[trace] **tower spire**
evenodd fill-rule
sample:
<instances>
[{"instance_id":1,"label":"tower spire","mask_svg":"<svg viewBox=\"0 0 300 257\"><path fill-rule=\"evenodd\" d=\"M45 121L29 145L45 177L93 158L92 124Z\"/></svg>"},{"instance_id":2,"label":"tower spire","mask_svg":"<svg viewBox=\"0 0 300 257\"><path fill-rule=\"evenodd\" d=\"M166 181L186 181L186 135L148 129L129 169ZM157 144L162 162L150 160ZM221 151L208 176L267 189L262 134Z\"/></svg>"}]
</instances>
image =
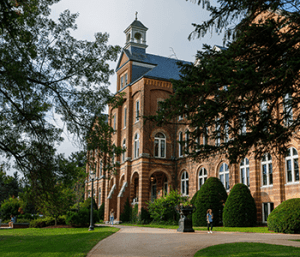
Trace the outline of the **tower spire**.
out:
<instances>
[{"instance_id":1,"label":"tower spire","mask_svg":"<svg viewBox=\"0 0 300 257\"><path fill-rule=\"evenodd\" d=\"M138 12L136 10L135 14L136 18L135 16L135 20L137 20L137 16Z\"/></svg>"}]
</instances>

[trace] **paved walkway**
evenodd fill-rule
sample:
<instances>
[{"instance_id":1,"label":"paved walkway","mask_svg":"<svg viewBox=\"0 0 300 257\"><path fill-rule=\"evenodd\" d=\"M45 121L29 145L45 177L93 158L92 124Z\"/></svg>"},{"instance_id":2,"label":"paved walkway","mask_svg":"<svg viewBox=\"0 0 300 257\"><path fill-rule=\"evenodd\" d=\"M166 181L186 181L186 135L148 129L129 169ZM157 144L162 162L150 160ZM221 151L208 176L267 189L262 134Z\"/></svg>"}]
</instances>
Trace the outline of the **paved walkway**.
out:
<instances>
[{"instance_id":1,"label":"paved walkway","mask_svg":"<svg viewBox=\"0 0 300 257\"><path fill-rule=\"evenodd\" d=\"M256 242L300 247L300 242L294 241L289 241L289 239L300 239L300 235L280 234L251 233L231 232L213 232L213 234L209 234L205 231L196 231L193 233L182 233L172 229L165 229L138 227L133 227L117 225L115 226L121 229L116 233L101 241L89 252L88 257L132 256L178 256L193 256L199 250L206 247L218 244L238 242Z\"/></svg>"}]
</instances>

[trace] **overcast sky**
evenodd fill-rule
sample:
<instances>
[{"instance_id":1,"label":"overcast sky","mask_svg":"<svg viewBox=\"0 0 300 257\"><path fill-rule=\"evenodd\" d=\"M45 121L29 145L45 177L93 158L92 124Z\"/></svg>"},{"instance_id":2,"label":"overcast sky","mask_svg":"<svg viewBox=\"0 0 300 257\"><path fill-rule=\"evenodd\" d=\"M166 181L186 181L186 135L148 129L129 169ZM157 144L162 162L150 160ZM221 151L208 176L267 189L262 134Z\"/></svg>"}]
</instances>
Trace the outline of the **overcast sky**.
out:
<instances>
[{"instance_id":1,"label":"overcast sky","mask_svg":"<svg viewBox=\"0 0 300 257\"><path fill-rule=\"evenodd\" d=\"M55 21L61 12L68 9L73 13L80 14L76 21L78 29L71 34L78 39L93 41L95 32L106 32L110 34L109 44L123 47L125 44L125 35L123 31L134 21L136 12L138 12L138 20L142 22L148 29L146 38L148 47L145 52L149 53L174 58L176 54L177 59L194 62L196 51L201 49L204 43L211 45L222 45L222 36L219 36L215 33L207 35L205 38L199 39L188 40L188 36L193 30L192 23L201 23L209 18L209 13L200 6L196 5L193 1L179 0L61 0L59 3L52 6L52 16ZM68 156L70 153L79 150L70 141L67 137L58 150ZM114 94L116 91L116 77L115 75L110 78L110 89ZM111 67L115 69L116 63L112 63Z\"/></svg>"}]
</instances>

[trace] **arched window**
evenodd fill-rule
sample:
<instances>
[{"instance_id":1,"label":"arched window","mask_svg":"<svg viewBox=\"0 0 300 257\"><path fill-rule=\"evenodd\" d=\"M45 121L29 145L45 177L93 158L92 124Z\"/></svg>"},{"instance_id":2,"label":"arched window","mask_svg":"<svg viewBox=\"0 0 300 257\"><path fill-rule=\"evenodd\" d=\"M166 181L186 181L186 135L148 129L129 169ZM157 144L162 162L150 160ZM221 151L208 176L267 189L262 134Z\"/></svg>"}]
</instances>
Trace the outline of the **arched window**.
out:
<instances>
[{"instance_id":1,"label":"arched window","mask_svg":"<svg viewBox=\"0 0 300 257\"><path fill-rule=\"evenodd\" d=\"M139 156L139 134L137 133L134 138L134 158L138 158Z\"/></svg>"},{"instance_id":2,"label":"arched window","mask_svg":"<svg viewBox=\"0 0 300 257\"><path fill-rule=\"evenodd\" d=\"M126 155L126 151L125 150L122 154L122 162L125 162ZM126 139L124 139L123 142L122 147L124 151L126 148Z\"/></svg>"},{"instance_id":3,"label":"arched window","mask_svg":"<svg viewBox=\"0 0 300 257\"><path fill-rule=\"evenodd\" d=\"M292 147L293 148L289 148L285 159L287 176L287 183L299 181L299 175L298 158L298 154L296 149Z\"/></svg>"},{"instance_id":4,"label":"arched window","mask_svg":"<svg viewBox=\"0 0 300 257\"><path fill-rule=\"evenodd\" d=\"M261 161L262 177L262 185L265 186L272 185L273 183L272 159L271 155L268 153L263 156Z\"/></svg>"},{"instance_id":5,"label":"arched window","mask_svg":"<svg viewBox=\"0 0 300 257\"><path fill-rule=\"evenodd\" d=\"M250 182L249 167L249 162L248 158L244 158L244 160L243 158L240 164L240 181L243 185L244 184L249 187L250 186Z\"/></svg>"},{"instance_id":6,"label":"arched window","mask_svg":"<svg viewBox=\"0 0 300 257\"><path fill-rule=\"evenodd\" d=\"M185 170L182 174L181 179L181 194L184 196L188 196L189 194L189 179L188 174Z\"/></svg>"},{"instance_id":7,"label":"arched window","mask_svg":"<svg viewBox=\"0 0 300 257\"><path fill-rule=\"evenodd\" d=\"M207 179L207 171L206 169L202 167L199 171L198 176L198 190L200 190L201 186L204 184Z\"/></svg>"},{"instance_id":8,"label":"arched window","mask_svg":"<svg viewBox=\"0 0 300 257\"><path fill-rule=\"evenodd\" d=\"M165 135L161 133L157 133L155 136L154 145L154 156L156 157L165 158L166 156L166 139Z\"/></svg>"},{"instance_id":9,"label":"arched window","mask_svg":"<svg viewBox=\"0 0 300 257\"><path fill-rule=\"evenodd\" d=\"M221 167L220 165L219 173L219 177L226 190L229 190L229 168L227 164L226 163L222 163Z\"/></svg>"},{"instance_id":10,"label":"arched window","mask_svg":"<svg viewBox=\"0 0 300 257\"><path fill-rule=\"evenodd\" d=\"M179 134L179 157L182 157L183 155L183 148L182 145L183 144L182 140L183 142L182 133L181 131Z\"/></svg>"}]
</instances>

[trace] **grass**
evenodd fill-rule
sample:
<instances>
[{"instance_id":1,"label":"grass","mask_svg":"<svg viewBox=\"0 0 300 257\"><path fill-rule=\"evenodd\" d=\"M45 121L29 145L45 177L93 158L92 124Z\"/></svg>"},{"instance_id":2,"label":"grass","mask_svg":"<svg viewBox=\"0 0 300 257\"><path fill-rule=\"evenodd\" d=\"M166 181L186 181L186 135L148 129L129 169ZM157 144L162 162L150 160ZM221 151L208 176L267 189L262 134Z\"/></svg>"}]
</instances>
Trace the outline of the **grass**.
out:
<instances>
[{"instance_id":1,"label":"grass","mask_svg":"<svg viewBox=\"0 0 300 257\"><path fill-rule=\"evenodd\" d=\"M52 228L44 229L33 228L23 229L4 229L0 230L0 256L4 257L8 256L11 257L41 256L45 257L68 256L85 256L98 242L119 230L118 228L110 227L95 227L95 231L88 231L88 228L60 228L50 229Z\"/></svg>"},{"instance_id":2,"label":"grass","mask_svg":"<svg viewBox=\"0 0 300 257\"><path fill-rule=\"evenodd\" d=\"M269 231L267 227L215 227L214 226L213 231L233 232L242 232L261 233L274 233L271 231ZM178 229L178 225L173 225L155 224L135 224L127 223L123 223L120 225L131 226L149 227L156 228L174 229ZM207 230L207 227L194 227L193 225L194 230L205 231Z\"/></svg>"},{"instance_id":3,"label":"grass","mask_svg":"<svg viewBox=\"0 0 300 257\"><path fill-rule=\"evenodd\" d=\"M266 257L270 256L271 257L281 257L285 256L289 257L296 256L300 256L300 248L289 246L274 245L270 244L258 243L231 243L225 244L217 245L205 248L197 252L194 256L199 256L203 257L210 256L223 256L246 257L258 257L262 256Z\"/></svg>"}]
</instances>

